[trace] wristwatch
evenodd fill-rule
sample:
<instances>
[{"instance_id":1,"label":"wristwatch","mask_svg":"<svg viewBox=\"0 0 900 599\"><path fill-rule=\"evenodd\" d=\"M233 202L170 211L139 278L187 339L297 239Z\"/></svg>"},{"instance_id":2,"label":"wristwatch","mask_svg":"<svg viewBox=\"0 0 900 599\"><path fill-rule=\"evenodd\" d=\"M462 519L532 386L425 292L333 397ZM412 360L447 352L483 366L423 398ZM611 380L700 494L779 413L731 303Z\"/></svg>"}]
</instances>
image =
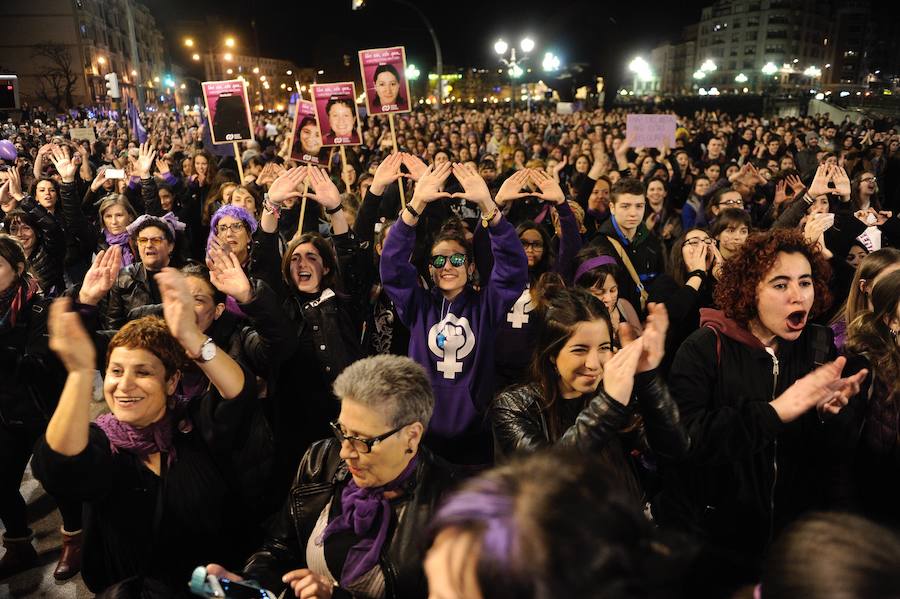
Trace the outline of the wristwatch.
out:
<instances>
[{"instance_id":1,"label":"wristwatch","mask_svg":"<svg viewBox=\"0 0 900 599\"><path fill-rule=\"evenodd\" d=\"M197 357L192 357L193 360L197 362L204 363L208 362L215 358L217 351L217 347L214 341L211 337L207 337L201 346Z\"/></svg>"}]
</instances>

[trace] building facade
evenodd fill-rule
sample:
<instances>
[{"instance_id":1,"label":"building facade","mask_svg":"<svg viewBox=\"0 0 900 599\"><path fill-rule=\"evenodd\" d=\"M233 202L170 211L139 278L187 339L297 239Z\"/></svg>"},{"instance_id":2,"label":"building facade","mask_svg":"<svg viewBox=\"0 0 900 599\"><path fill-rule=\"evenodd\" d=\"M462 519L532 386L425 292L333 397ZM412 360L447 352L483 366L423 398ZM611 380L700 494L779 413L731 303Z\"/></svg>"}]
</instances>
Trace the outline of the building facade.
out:
<instances>
[{"instance_id":1,"label":"building facade","mask_svg":"<svg viewBox=\"0 0 900 599\"><path fill-rule=\"evenodd\" d=\"M163 75L165 65L163 38L149 9L137 0L3 0L0 4L0 18L5 32L0 45L0 69L19 76L23 102L42 105L59 110L78 104L92 105L108 103L104 75L113 71L117 74L122 94L144 101L160 85L156 79Z\"/></svg>"}]
</instances>

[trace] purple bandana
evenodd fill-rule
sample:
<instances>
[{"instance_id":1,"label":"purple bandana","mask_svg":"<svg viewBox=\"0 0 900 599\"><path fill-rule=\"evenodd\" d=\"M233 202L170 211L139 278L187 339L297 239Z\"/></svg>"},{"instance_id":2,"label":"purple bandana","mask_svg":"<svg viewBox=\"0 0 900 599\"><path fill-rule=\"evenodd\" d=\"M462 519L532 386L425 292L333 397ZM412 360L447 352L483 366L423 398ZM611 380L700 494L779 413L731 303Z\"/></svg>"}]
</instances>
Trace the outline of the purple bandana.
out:
<instances>
[{"instance_id":1,"label":"purple bandana","mask_svg":"<svg viewBox=\"0 0 900 599\"><path fill-rule=\"evenodd\" d=\"M389 500L384 497L384 492L397 491L413 474L418 461L417 455L410 462L401 474L393 481L381 487L360 488L352 478L341 494L341 515L329 523L322 535L316 542L320 545L333 534L350 530L359 540L348 552L340 578L340 583L346 586L359 578L378 564L382 548L387 539L387 534L390 524L391 509Z\"/></svg>"},{"instance_id":2,"label":"purple bandana","mask_svg":"<svg viewBox=\"0 0 900 599\"><path fill-rule=\"evenodd\" d=\"M122 267L132 264L134 259L129 243L130 236L127 230L119 234L115 235L111 234L108 230L104 228L103 233L108 246L119 245L122 252Z\"/></svg>"},{"instance_id":3,"label":"purple bandana","mask_svg":"<svg viewBox=\"0 0 900 599\"><path fill-rule=\"evenodd\" d=\"M140 428L120 421L111 413L103 414L96 419L95 423L107 435L113 455L123 451L135 454L145 462L150 455L157 453L166 453L168 457L168 464L172 465L177 457L173 441L177 419L174 412L180 413L190 399L174 396L175 407L167 409L163 418L146 427Z\"/></svg>"}]
</instances>

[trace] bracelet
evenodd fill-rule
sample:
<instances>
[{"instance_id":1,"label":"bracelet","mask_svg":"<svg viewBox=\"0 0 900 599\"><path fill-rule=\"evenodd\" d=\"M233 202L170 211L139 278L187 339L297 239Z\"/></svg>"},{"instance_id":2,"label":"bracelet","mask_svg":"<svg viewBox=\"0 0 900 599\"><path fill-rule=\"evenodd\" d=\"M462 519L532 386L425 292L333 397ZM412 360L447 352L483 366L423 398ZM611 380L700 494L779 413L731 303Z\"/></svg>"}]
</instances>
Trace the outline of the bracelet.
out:
<instances>
[{"instance_id":1,"label":"bracelet","mask_svg":"<svg viewBox=\"0 0 900 599\"><path fill-rule=\"evenodd\" d=\"M272 214L279 219L280 215L281 208L269 200L267 193L263 205L264 209Z\"/></svg>"},{"instance_id":2,"label":"bracelet","mask_svg":"<svg viewBox=\"0 0 900 599\"><path fill-rule=\"evenodd\" d=\"M696 276L700 278L704 282L706 281L708 274L705 270L699 269L691 271L687 275L686 281L692 277Z\"/></svg>"},{"instance_id":3,"label":"bracelet","mask_svg":"<svg viewBox=\"0 0 900 599\"><path fill-rule=\"evenodd\" d=\"M337 207L329 209L325 209L325 212L330 215L336 214L336 213L340 212L343 208L342 203L337 206Z\"/></svg>"},{"instance_id":4,"label":"bracelet","mask_svg":"<svg viewBox=\"0 0 900 599\"><path fill-rule=\"evenodd\" d=\"M420 213L411 206L411 203L406 203L405 208L414 218L418 218L420 217Z\"/></svg>"},{"instance_id":5,"label":"bracelet","mask_svg":"<svg viewBox=\"0 0 900 599\"><path fill-rule=\"evenodd\" d=\"M814 199L808 192L804 192L803 201L806 202L809 206L813 204L815 200Z\"/></svg>"},{"instance_id":6,"label":"bracelet","mask_svg":"<svg viewBox=\"0 0 900 599\"><path fill-rule=\"evenodd\" d=\"M495 217L499 211L499 208L495 207L488 217L483 212L481 216L482 225L484 228L488 228L489 224Z\"/></svg>"}]
</instances>

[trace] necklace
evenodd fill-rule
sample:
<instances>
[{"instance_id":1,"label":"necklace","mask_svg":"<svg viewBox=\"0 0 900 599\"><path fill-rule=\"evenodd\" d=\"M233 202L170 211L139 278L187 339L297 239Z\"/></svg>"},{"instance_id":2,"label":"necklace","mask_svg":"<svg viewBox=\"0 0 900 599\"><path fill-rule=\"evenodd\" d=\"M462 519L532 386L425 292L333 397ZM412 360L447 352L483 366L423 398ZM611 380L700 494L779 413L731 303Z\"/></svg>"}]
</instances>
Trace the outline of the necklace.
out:
<instances>
[{"instance_id":1,"label":"necklace","mask_svg":"<svg viewBox=\"0 0 900 599\"><path fill-rule=\"evenodd\" d=\"M448 303L446 315L444 311L444 305L447 299L442 297L442 304L440 313L441 317L441 326L436 337L436 342L439 348L443 350L447 338L444 332L446 325L444 321L449 315L452 304L452 300Z\"/></svg>"}]
</instances>

